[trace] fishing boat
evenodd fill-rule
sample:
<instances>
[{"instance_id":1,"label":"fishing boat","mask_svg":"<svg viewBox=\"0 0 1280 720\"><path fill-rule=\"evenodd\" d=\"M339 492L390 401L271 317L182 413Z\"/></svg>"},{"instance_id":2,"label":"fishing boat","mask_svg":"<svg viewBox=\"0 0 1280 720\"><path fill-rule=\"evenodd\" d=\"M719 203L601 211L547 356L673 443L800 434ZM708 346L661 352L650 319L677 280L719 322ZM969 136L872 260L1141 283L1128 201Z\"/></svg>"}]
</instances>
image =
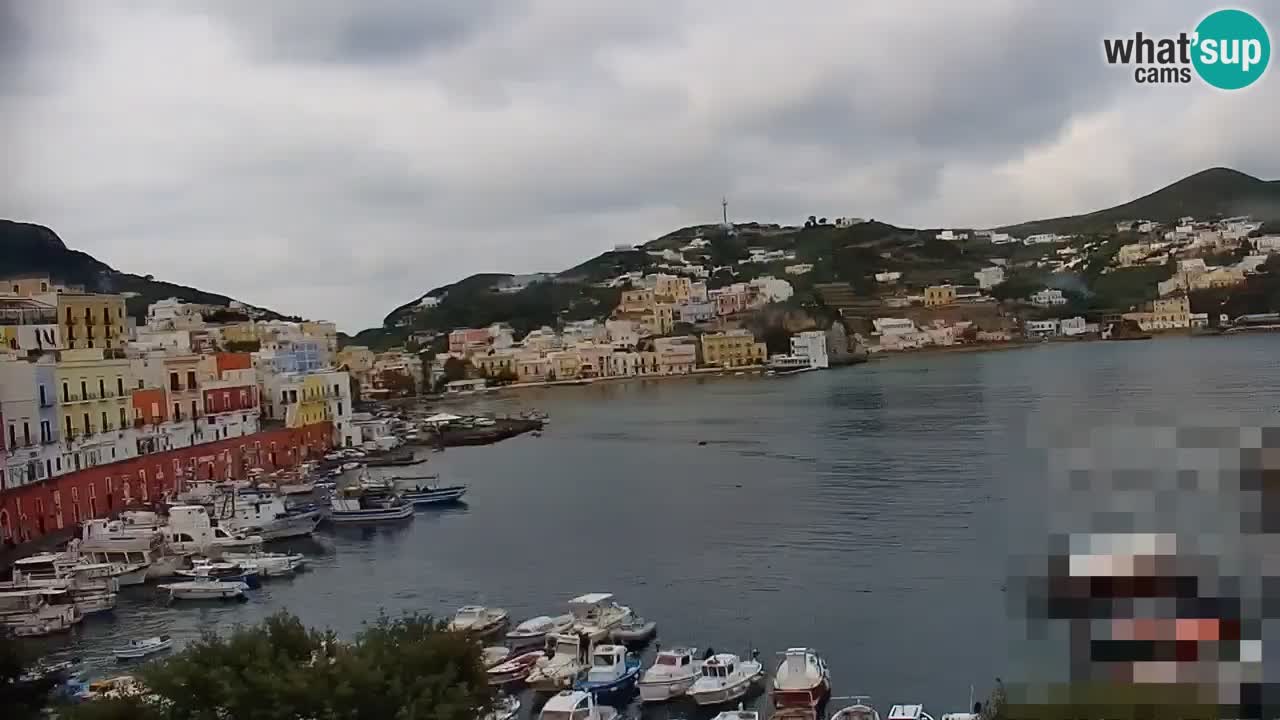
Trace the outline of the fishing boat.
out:
<instances>
[{"instance_id":1,"label":"fishing boat","mask_svg":"<svg viewBox=\"0 0 1280 720\"><path fill-rule=\"evenodd\" d=\"M634 691L641 668L640 659L621 645L598 645L593 652L590 666L585 677L576 684L575 688L589 692L598 699L621 697Z\"/></svg>"},{"instance_id":2,"label":"fishing boat","mask_svg":"<svg viewBox=\"0 0 1280 720\"><path fill-rule=\"evenodd\" d=\"M131 640L123 646L117 647L114 651L115 657L119 660L138 659L170 649L172 645L172 638L166 634L139 640Z\"/></svg>"},{"instance_id":3,"label":"fishing boat","mask_svg":"<svg viewBox=\"0 0 1280 720\"><path fill-rule=\"evenodd\" d=\"M513 720L518 715L521 705L519 698L509 695L504 695L495 700L492 710L480 718L480 720Z\"/></svg>"},{"instance_id":4,"label":"fishing boat","mask_svg":"<svg viewBox=\"0 0 1280 720\"><path fill-rule=\"evenodd\" d=\"M741 660L737 655L726 653L713 655L705 660L700 668L701 674L685 693L699 705L716 705L740 699L755 685L764 678L764 667L757 659Z\"/></svg>"},{"instance_id":5,"label":"fishing boat","mask_svg":"<svg viewBox=\"0 0 1280 720\"><path fill-rule=\"evenodd\" d=\"M579 648L583 638L577 635L565 633L566 634L548 634L547 640L553 655L548 659L539 660L537 664L527 677L528 685L537 692L554 692L570 688L586 670L586 648Z\"/></svg>"},{"instance_id":6,"label":"fishing boat","mask_svg":"<svg viewBox=\"0 0 1280 720\"><path fill-rule=\"evenodd\" d=\"M167 593L170 600L223 600L227 599L242 600L246 599L244 594L249 588L246 583L239 581L226 581L214 579L201 579L158 585L160 590Z\"/></svg>"},{"instance_id":7,"label":"fishing boat","mask_svg":"<svg viewBox=\"0 0 1280 720\"><path fill-rule=\"evenodd\" d=\"M575 619L572 631L586 634L593 643L607 639L612 631L632 618L631 608L616 604L612 593L586 593L569 601L570 610Z\"/></svg>"},{"instance_id":8,"label":"fishing boat","mask_svg":"<svg viewBox=\"0 0 1280 720\"><path fill-rule=\"evenodd\" d=\"M830 692L830 678L826 663L815 650L807 648L790 648L781 654L782 658L774 676L773 685L773 705L776 710L787 709L803 709L813 711L826 699Z\"/></svg>"},{"instance_id":9,"label":"fishing boat","mask_svg":"<svg viewBox=\"0 0 1280 720\"><path fill-rule=\"evenodd\" d=\"M249 491L227 495L219 511L221 523L231 530L250 535L260 536L264 542L311 535L322 519L322 513L317 508L296 509L290 508L282 497L273 493Z\"/></svg>"},{"instance_id":10,"label":"fishing boat","mask_svg":"<svg viewBox=\"0 0 1280 720\"><path fill-rule=\"evenodd\" d=\"M463 485L442 486L436 485L419 485L411 487L407 487L399 491L407 501L416 506L421 505L450 503L459 501L467 491L467 486Z\"/></svg>"},{"instance_id":11,"label":"fishing boat","mask_svg":"<svg viewBox=\"0 0 1280 720\"><path fill-rule=\"evenodd\" d=\"M230 582L243 582L250 590L260 586L259 569L255 566L229 562L215 562L206 558L192 558L192 568L176 571L176 576L199 580L220 580Z\"/></svg>"},{"instance_id":12,"label":"fishing boat","mask_svg":"<svg viewBox=\"0 0 1280 720\"><path fill-rule=\"evenodd\" d=\"M699 677L702 661L697 658L697 648L678 647L658 651L653 664L643 672L638 682L640 698L642 702L662 702L683 696Z\"/></svg>"},{"instance_id":13,"label":"fishing boat","mask_svg":"<svg viewBox=\"0 0 1280 720\"><path fill-rule=\"evenodd\" d=\"M567 690L559 693L551 698L543 707L539 715L539 720L616 720L618 716L618 711L607 705L597 705L591 694L585 691L577 690Z\"/></svg>"},{"instance_id":14,"label":"fishing boat","mask_svg":"<svg viewBox=\"0 0 1280 720\"><path fill-rule=\"evenodd\" d=\"M656 622L634 616L613 629L610 635L615 642L631 645L641 645L653 638L657 631Z\"/></svg>"},{"instance_id":15,"label":"fishing boat","mask_svg":"<svg viewBox=\"0 0 1280 720\"><path fill-rule=\"evenodd\" d=\"M294 553L279 553L254 551L252 552L226 552L222 554L222 559L227 562L240 564L244 566L250 565L257 568L261 576L268 577L288 576L305 567L306 559L303 555Z\"/></svg>"},{"instance_id":16,"label":"fishing boat","mask_svg":"<svg viewBox=\"0 0 1280 720\"><path fill-rule=\"evenodd\" d=\"M866 696L833 697L832 700L851 700L852 704L839 710L832 715L830 720L880 720L880 715L869 703L870 697Z\"/></svg>"},{"instance_id":17,"label":"fishing boat","mask_svg":"<svg viewBox=\"0 0 1280 720\"><path fill-rule=\"evenodd\" d=\"M514 647L542 646L548 634L567 631L574 623L574 616L570 614L556 616L536 616L520 623L506 635L506 641Z\"/></svg>"},{"instance_id":18,"label":"fishing boat","mask_svg":"<svg viewBox=\"0 0 1280 720\"><path fill-rule=\"evenodd\" d=\"M402 520L413 516L413 505L394 493L390 494L367 492L360 487L346 489L335 494L331 501L330 521L336 523L377 522Z\"/></svg>"},{"instance_id":19,"label":"fishing boat","mask_svg":"<svg viewBox=\"0 0 1280 720\"><path fill-rule=\"evenodd\" d=\"M887 716L887 720L933 720L932 716L925 712L921 704L903 704L892 706Z\"/></svg>"},{"instance_id":20,"label":"fishing boat","mask_svg":"<svg viewBox=\"0 0 1280 720\"><path fill-rule=\"evenodd\" d=\"M504 661L487 669L488 684L496 686L514 683L525 680L540 660L546 658L543 650L532 650L510 657Z\"/></svg>"},{"instance_id":21,"label":"fishing boat","mask_svg":"<svg viewBox=\"0 0 1280 720\"><path fill-rule=\"evenodd\" d=\"M495 634L504 628L508 621L508 611L498 608L489 608L482 606L464 606L458 610L448 624L448 629L457 632L464 632L479 637L485 637Z\"/></svg>"}]
</instances>

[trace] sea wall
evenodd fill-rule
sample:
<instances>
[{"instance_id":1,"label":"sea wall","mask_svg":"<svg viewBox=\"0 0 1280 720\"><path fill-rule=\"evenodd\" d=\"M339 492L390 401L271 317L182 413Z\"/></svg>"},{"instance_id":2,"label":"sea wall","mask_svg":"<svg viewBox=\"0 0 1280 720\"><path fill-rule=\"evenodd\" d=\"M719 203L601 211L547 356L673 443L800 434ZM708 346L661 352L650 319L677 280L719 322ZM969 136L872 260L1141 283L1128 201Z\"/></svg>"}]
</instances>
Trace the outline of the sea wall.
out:
<instances>
[{"instance_id":1,"label":"sea wall","mask_svg":"<svg viewBox=\"0 0 1280 720\"><path fill-rule=\"evenodd\" d=\"M104 517L129 506L144 506L176 493L178 480L242 478L250 468L260 467L268 472L295 466L304 460L322 455L332 447L332 425L328 421L299 428L281 428L175 450L149 454L72 473L0 493L0 540L7 550L49 536L66 534L85 519Z\"/></svg>"}]
</instances>

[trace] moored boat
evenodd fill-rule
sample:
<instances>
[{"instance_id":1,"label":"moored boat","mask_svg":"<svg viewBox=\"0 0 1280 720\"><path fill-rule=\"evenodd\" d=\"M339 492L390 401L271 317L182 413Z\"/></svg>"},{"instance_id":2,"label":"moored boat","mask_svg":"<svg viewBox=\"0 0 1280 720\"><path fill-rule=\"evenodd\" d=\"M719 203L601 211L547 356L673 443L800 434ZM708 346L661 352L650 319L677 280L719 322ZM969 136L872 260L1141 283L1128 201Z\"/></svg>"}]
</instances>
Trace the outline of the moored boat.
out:
<instances>
[{"instance_id":1,"label":"moored boat","mask_svg":"<svg viewBox=\"0 0 1280 720\"><path fill-rule=\"evenodd\" d=\"M506 626L508 619L508 611L498 608L489 608L482 606L464 606L458 610L448 624L448 629L455 632L463 632L479 637L487 637L500 631Z\"/></svg>"},{"instance_id":2,"label":"moored boat","mask_svg":"<svg viewBox=\"0 0 1280 720\"><path fill-rule=\"evenodd\" d=\"M194 558L190 569L176 571L176 576L198 580L220 580L230 582L241 582L251 589L257 588L260 584L259 577L259 569L253 565L228 562L215 562L205 558Z\"/></svg>"},{"instance_id":3,"label":"moored boat","mask_svg":"<svg viewBox=\"0 0 1280 720\"><path fill-rule=\"evenodd\" d=\"M892 706L887 716L887 720L933 720L932 716L925 712L921 704L903 704Z\"/></svg>"},{"instance_id":4,"label":"moored boat","mask_svg":"<svg viewBox=\"0 0 1280 720\"><path fill-rule=\"evenodd\" d=\"M330 521L336 523L379 522L404 520L413 516L413 505L395 494L371 493L357 487L345 489L335 494L331 501Z\"/></svg>"},{"instance_id":5,"label":"moored boat","mask_svg":"<svg viewBox=\"0 0 1280 720\"><path fill-rule=\"evenodd\" d=\"M880 720L880 715L869 703L870 698L866 696L851 696L847 697L832 698L832 700L850 700L854 703L839 710L832 715L830 720Z\"/></svg>"},{"instance_id":6,"label":"moored boat","mask_svg":"<svg viewBox=\"0 0 1280 720\"><path fill-rule=\"evenodd\" d=\"M540 659L527 677L528 685L537 692L554 692L570 688L586 670L586 648L580 647L584 637L572 634L548 634L547 641L552 647L553 653L549 659Z\"/></svg>"},{"instance_id":7,"label":"moored boat","mask_svg":"<svg viewBox=\"0 0 1280 720\"><path fill-rule=\"evenodd\" d=\"M825 662L815 650L807 648L790 648L781 654L782 658L774 676L773 685L773 705L775 709L803 709L813 711L826 699L830 691L830 683L829 672Z\"/></svg>"},{"instance_id":8,"label":"moored boat","mask_svg":"<svg viewBox=\"0 0 1280 720\"><path fill-rule=\"evenodd\" d=\"M594 649L586 676L576 684L575 688L589 692L598 699L623 696L634 691L641 667L639 658L632 654L622 645L599 645Z\"/></svg>"},{"instance_id":9,"label":"moored boat","mask_svg":"<svg viewBox=\"0 0 1280 720\"><path fill-rule=\"evenodd\" d=\"M172 640L168 634L137 640L131 640L123 646L117 647L114 651L115 657L120 660L138 659L170 649L172 645Z\"/></svg>"},{"instance_id":10,"label":"moored boat","mask_svg":"<svg viewBox=\"0 0 1280 720\"><path fill-rule=\"evenodd\" d=\"M714 716L713 720L760 720L760 713L753 711L747 711L740 704L737 710L729 711L723 711Z\"/></svg>"},{"instance_id":11,"label":"moored boat","mask_svg":"<svg viewBox=\"0 0 1280 720\"><path fill-rule=\"evenodd\" d=\"M643 671L638 683L641 702L662 702L683 696L699 677L702 661L697 658L697 648L676 647L669 649L660 649L656 654L653 665Z\"/></svg>"},{"instance_id":12,"label":"moored boat","mask_svg":"<svg viewBox=\"0 0 1280 720\"><path fill-rule=\"evenodd\" d=\"M607 639L613 630L631 619L632 613L631 608L615 603L613 594L601 592L581 595L569 601L569 607L575 619L573 631L586 634L593 643Z\"/></svg>"},{"instance_id":13,"label":"moored boat","mask_svg":"<svg viewBox=\"0 0 1280 720\"><path fill-rule=\"evenodd\" d=\"M716 705L740 699L754 686L763 679L765 672L761 663L756 659L742 660L736 655L727 653L712 655L703 662L700 676L690 687L686 694L699 705Z\"/></svg>"},{"instance_id":14,"label":"moored boat","mask_svg":"<svg viewBox=\"0 0 1280 720\"><path fill-rule=\"evenodd\" d=\"M521 705L519 698L509 695L503 695L494 701L493 709L488 713L480 718L480 720L513 720L518 715Z\"/></svg>"},{"instance_id":15,"label":"moored boat","mask_svg":"<svg viewBox=\"0 0 1280 720\"><path fill-rule=\"evenodd\" d=\"M611 638L616 642L629 645L643 645L653 638L657 631L656 622L633 616L633 617L614 628L610 633Z\"/></svg>"},{"instance_id":16,"label":"moored boat","mask_svg":"<svg viewBox=\"0 0 1280 720\"><path fill-rule=\"evenodd\" d=\"M226 581L211 579L203 579L158 585L160 590L169 594L170 600L221 600L230 599L241 600L246 599L244 592L250 588L246 583L238 581Z\"/></svg>"},{"instance_id":17,"label":"moored boat","mask_svg":"<svg viewBox=\"0 0 1280 720\"><path fill-rule=\"evenodd\" d=\"M520 623L506 635L506 640L514 647L542 646L548 634L567 631L574 624L574 616L570 614L556 616L536 616Z\"/></svg>"},{"instance_id":18,"label":"moored boat","mask_svg":"<svg viewBox=\"0 0 1280 720\"><path fill-rule=\"evenodd\" d=\"M539 660L545 658L544 652L540 650L533 650L510 657L502 662L487 669L488 685L504 685L524 681L532 671Z\"/></svg>"},{"instance_id":19,"label":"moored boat","mask_svg":"<svg viewBox=\"0 0 1280 720\"><path fill-rule=\"evenodd\" d=\"M552 697L543 707L539 715L539 720L616 720L618 712L610 706L597 704L590 693L579 690L565 690Z\"/></svg>"},{"instance_id":20,"label":"moored boat","mask_svg":"<svg viewBox=\"0 0 1280 720\"><path fill-rule=\"evenodd\" d=\"M62 587L43 587L0 592L0 631L8 630L18 637L36 637L66 631L82 621L83 615L74 602L69 589Z\"/></svg>"},{"instance_id":21,"label":"moored boat","mask_svg":"<svg viewBox=\"0 0 1280 720\"><path fill-rule=\"evenodd\" d=\"M277 553L257 551L249 552L223 553L222 558L226 562L237 563L243 566L253 566L257 568L260 576L269 577L288 576L305 567L306 560L303 555L294 553Z\"/></svg>"}]
</instances>

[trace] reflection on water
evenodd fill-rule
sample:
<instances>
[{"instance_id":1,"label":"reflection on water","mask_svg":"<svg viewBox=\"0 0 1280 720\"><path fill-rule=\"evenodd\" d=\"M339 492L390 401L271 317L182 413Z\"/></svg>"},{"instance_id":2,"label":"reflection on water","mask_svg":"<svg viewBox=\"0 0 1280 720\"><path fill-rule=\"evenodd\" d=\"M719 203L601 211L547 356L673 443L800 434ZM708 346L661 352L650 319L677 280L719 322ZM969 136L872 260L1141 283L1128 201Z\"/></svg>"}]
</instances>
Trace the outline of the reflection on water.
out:
<instances>
[{"instance_id":1,"label":"reflection on water","mask_svg":"<svg viewBox=\"0 0 1280 720\"><path fill-rule=\"evenodd\" d=\"M293 579L267 579L246 604L161 606L150 588L129 589L112 619L93 619L65 638L41 641L52 652L83 655L103 673L115 669L110 649L125 640L168 632L180 643L288 608L309 624L351 633L380 612L424 611L445 616L464 603L506 607L514 620L563 612L570 596L607 590L659 625L660 641L744 652L757 647L768 666L786 646L814 646L828 659L836 695L869 694L883 711L892 703L923 702L933 714L966 709L971 684L982 694L1007 669L1008 625L1003 593L1011 518L1034 518L1045 461L1031 439L1043 427L1097 424L1110 414L1142 409L1175 413L1194 406L1243 411L1280 407L1276 388L1254 382L1275 367L1277 337L1259 336L1216 341L1178 340L1050 346L1004 353L919 356L784 378L735 377L530 390L513 396L481 396L470 409L506 412L535 407L552 415L543 437L523 436L486 448L454 448L430 456L430 472L469 486L465 505L422 509L404 523L370 528L338 527L282 546L309 555L312 568ZM712 713L679 704L643 710L646 717L706 717Z\"/></svg>"}]
</instances>

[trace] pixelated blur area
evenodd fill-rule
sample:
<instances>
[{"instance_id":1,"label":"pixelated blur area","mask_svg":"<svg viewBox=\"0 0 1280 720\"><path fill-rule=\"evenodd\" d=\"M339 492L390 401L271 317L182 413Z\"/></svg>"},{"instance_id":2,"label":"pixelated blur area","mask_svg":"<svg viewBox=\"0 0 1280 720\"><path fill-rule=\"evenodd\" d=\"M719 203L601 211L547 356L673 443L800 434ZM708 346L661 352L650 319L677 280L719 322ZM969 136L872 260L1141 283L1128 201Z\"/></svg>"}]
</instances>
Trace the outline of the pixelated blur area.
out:
<instances>
[{"instance_id":1,"label":"pixelated blur area","mask_svg":"<svg viewBox=\"0 0 1280 720\"><path fill-rule=\"evenodd\" d=\"M1276 681L1276 642L1264 643L1280 605L1280 429L1218 419L1193 425L1148 423L1059 429L1044 434L1047 476L1039 486L1044 494L1027 502L1019 536L1013 538L1008 598L1015 673L1004 685L1007 718L1272 718L1280 716L1280 685Z\"/></svg>"}]
</instances>

